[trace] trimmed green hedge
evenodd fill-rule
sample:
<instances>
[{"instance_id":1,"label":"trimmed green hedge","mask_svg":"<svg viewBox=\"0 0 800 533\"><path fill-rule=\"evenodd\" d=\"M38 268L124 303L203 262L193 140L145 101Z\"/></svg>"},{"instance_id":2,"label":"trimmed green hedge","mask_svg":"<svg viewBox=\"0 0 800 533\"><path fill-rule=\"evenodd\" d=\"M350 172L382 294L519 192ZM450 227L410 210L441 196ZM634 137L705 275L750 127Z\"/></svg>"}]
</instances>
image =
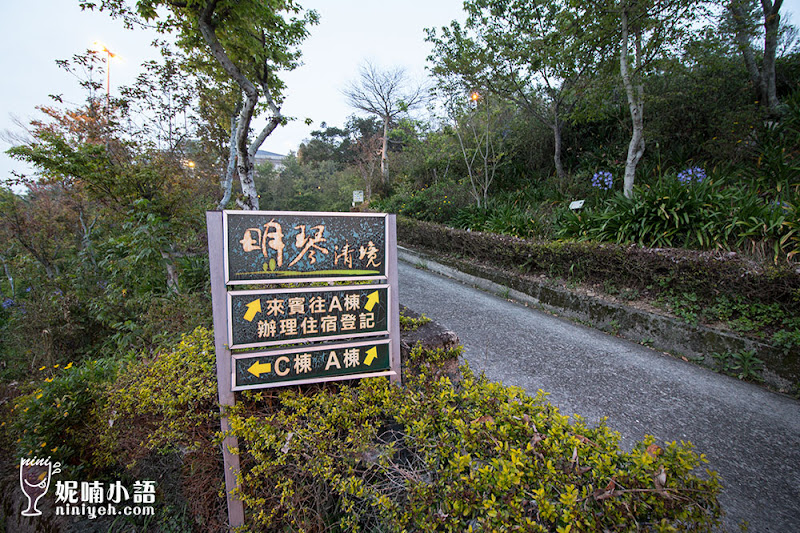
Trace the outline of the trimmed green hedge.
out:
<instances>
[{"instance_id":1,"label":"trimmed green hedge","mask_svg":"<svg viewBox=\"0 0 800 533\"><path fill-rule=\"evenodd\" d=\"M642 290L655 295L670 290L676 293L695 293L703 302L712 303L720 296L727 296L733 300L744 298L747 302L769 305L776 303L788 314L795 315L800 304L800 275L788 267L753 264L732 253L720 252L702 252L674 249L658 249L588 242L536 242L505 235L460 230L398 216L398 237L400 242L409 246L484 262L512 270L595 283L610 281L626 287Z\"/></svg>"}]
</instances>

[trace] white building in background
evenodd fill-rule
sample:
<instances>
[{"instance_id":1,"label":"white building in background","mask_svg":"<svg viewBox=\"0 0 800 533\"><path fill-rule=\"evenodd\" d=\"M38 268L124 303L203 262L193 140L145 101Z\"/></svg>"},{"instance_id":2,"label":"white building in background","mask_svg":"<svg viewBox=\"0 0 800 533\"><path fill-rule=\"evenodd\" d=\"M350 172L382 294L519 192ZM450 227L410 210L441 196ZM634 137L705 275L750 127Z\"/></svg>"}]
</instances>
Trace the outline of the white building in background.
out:
<instances>
[{"instance_id":1,"label":"white building in background","mask_svg":"<svg viewBox=\"0 0 800 533\"><path fill-rule=\"evenodd\" d=\"M263 150L258 150L254 158L254 163L256 166L261 165L265 163L269 163L274 166L275 170L282 170L284 167L283 159L287 156Z\"/></svg>"}]
</instances>

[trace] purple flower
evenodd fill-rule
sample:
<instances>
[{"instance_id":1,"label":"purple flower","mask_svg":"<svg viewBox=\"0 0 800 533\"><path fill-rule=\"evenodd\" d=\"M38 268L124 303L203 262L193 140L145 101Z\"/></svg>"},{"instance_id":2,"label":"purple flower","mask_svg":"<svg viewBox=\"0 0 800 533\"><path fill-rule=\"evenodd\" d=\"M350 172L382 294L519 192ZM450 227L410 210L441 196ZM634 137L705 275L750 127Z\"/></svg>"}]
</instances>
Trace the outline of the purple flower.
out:
<instances>
[{"instance_id":1,"label":"purple flower","mask_svg":"<svg viewBox=\"0 0 800 533\"><path fill-rule=\"evenodd\" d=\"M680 183L687 185L693 182L698 183L703 182L707 177L706 173L704 169L700 167L690 167L680 172L677 177Z\"/></svg>"},{"instance_id":2,"label":"purple flower","mask_svg":"<svg viewBox=\"0 0 800 533\"><path fill-rule=\"evenodd\" d=\"M604 190L608 190L612 188L613 183L613 179L612 174L608 171L598 171L593 175L592 180L592 186L599 189Z\"/></svg>"},{"instance_id":3,"label":"purple flower","mask_svg":"<svg viewBox=\"0 0 800 533\"><path fill-rule=\"evenodd\" d=\"M5 298L2 304L3 309L7 309L14 305L14 301L10 298Z\"/></svg>"}]
</instances>

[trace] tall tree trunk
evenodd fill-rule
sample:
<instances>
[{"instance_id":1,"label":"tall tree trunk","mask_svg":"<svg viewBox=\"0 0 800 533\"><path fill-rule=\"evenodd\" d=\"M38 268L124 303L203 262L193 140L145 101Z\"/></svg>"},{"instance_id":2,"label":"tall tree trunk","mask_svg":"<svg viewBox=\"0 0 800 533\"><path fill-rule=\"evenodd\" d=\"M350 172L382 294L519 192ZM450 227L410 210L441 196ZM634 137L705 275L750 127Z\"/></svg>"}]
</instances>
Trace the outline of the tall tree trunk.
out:
<instances>
[{"instance_id":1,"label":"tall tree trunk","mask_svg":"<svg viewBox=\"0 0 800 533\"><path fill-rule=\"evenodd\" d=\"M252 93L245 92L246 98L242 111L239 116L239 122L236 134L237 172L239 177L243 198L236 203L243 209L248 210L258 210L259 206L258 196L256 191L254 179L254 164L248 152L248 145L247 138L249 131L250 120L254 111L258 98L257 90L251 83Z\"/></svg>"},{"instance_id":2,"label":"tall tree trunk","mask_svg":"<svg viewBox=\"0 0 800 533\"><path fill-rule=\"evenodd\" d=\"M776 92L776 79L775 66L780 18L779 10L782 4L783 0L775 0L774 4L769 0L761 0L764 15L765 41L763 72L763 85L765 89L765 102L771 112L775 112L779 104Z\"/></svg>"},{"instance_id":3,"label":"tall tree trunk","mask_svg":"<svg viewBox=\"0 0 800 533\"><path fill-rule=\"evenodd\" d=\"M560 182L564 182L565 174L562 161L562 123L558 115L558 110L556 107L554 116L554 120L552 124L552 128L554 137L554 161L557 177Z\"/></svg>"},{"instance_id":4,"label":"tall tree trunk","mask_svg":"<svg viewBox=\"0 0 800 533\"><path fill-rule=\"evenodd\" d=\"M229 141L229 151L227 163L222 180L223 197L217 205L217 210L223 210L230 200L232 192L233 177L236 170L236 161L237 157L236 142L238 119L238 115L241 111L241 101L238 102L233 115L231 117L231 133Z\"/></svg>"},{"instance_id":5,"label":"tall tree trunk","mask_svg":"<svg viewBox=\"0 0 800 533\"><path fill-rule=\"evenodd\" d=\"M622 40L620 54L620 65L621 75L627 98L632 122L632 134L628 149L626 161L623 188L623 193L628 199L632 196L636 169L645 151L645 144L643 122L643 102L644 94L643 85L640 80L634 87L632 79L631 66L629 62L629 38L628 13L624 7L621 12ZM634 47L636 69L641 68L641 36L637 30Z\"/></svg>"},{"instance_id":6,"label":"tall tree trunk","mask_svg":"<svg viewBox=\"0 0 800 533\"><path fill-rule=\"evenodd\" d=\"M240 71L227 55L224 49L218 40L210 20L213 9L199 18L199 29L212 54L229 76L233 78L239 86L244 94L245 100L238 119L238 126L236 132L237 169L244 198L237 202L241 208L248 210L257 210L259 206L258 197L253 176L253 161L248 155L248 147L247 138L249 133L251 120L259 97L258 90L254 84Z\"/></svg>"},{"instance_id":7,"label":"tall tree trunk","mask_svg":"<svg viewBox=\"0 0 800 533\"><path fill-rule=\"evenodd\" d=\"M388 156L388 144L389 122L390 118L387 113L384 117L382 145L380 166L384 187L388 187L389 181Z\"/></svg>"},{"instance_id":8,"label":"tall tree trunk","mask_svg":"<svg viewBox=\"0 0 800 533\"><path fill-rule=\"evenodd\" d=\"M762 77L751 46L750 39L750 35L747 28L747 17L743 8L736 4L735 0L729 6L729 10L733 17L735 29L735 37L737 46L742 54L746 68L755 87L759 90L759 94L763 96L765 92L765 88L762 82Z\"/></svg>"},{"instance_id":9,"label":"tall tree trunk","mask_svg":"<svg viewBox=\"0 0 800 533\"><path fill-rule=\"evenodd\" d=\"M775 67L780 19L780 9L784 0L761 0L763 19L763 24L765 32L764 41L764 53L763 64L760 70L751 46L751 33L748 28L748 14L737 0L732 0L727 7L733 18L737 45L741 52L750 77L758 91L761 104L766 107L771 113L775 113L779 103L776 92L776 78Z\"/></svg>"}]
</instances>

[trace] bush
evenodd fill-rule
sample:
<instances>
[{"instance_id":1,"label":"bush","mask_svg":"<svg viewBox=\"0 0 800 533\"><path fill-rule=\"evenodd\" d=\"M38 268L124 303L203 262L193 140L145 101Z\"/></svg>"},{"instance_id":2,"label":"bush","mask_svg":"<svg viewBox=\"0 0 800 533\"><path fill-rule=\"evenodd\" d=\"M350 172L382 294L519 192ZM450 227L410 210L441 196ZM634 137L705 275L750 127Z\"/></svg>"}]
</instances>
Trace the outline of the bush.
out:
<instances>
[{"instance_id":1,"label":"bush","mask_svg":"<svg viewBox=\"0 0 800 533\"><path fill-rule=\"evenodd\" d=\"M212 426L218 418L215 348L212 332L199 326L193 333L183 336L180 342L160 352L153 359L144 359L130 363L106 392L108 400L98 418L105 429L101 438L103 449L98 456L101 463L107 464L116 461L129 465L148 451L169 452L175 451L188 452L205 445L215 430Z\"/></svg>"},{"instance_id":2,"label":"bush","mask_svg":"<svg viewBox=\"0 0 800 533\"><path fill-rule=\"evenodd\" d=\"M445 223L451 220L456 214L460 208L467 206L470 202L466 186L462 183L443 181L419 190L399 191L390 198L377 202L373 202L372 206L378 210L412 217L417 219Z\"/></svg>"},{"instance_id":3,"label":"bush","mask_svg":"<svg viewBox=\"0 0 800 533\"><path fill-rule=\"evenodd\" d=\"M488 207L484 208L469 206L458 211L449 222L454 226L461 229L469 229L473 231L485 231L522 237L532 237L542 233L543 229L541 224L528 209L509 203L490 202Z\"/></svg>"},{"instance_id":4,"label":"bush","mask_svg":"<svg viewBox=\"0 0 800 533\"><path fill-rule=\"evenodd\" d=\"M462 368L462 381L455 387L445 378L435 381L423 377L401 389L379 379L363 380L357 386L318 390L308 395L292 389L274 393L247 393L248 398L267 412L262 416L252 416L242 407L231 417L232 432L239 437L243 468L241 496L250 512L247 516L251 531L453 531L507 531L512 524L525 531L710 531L719 524L720 510L717 499L720 488L716 475L709 472L706 480L692 473L703 460L686 443L657 446L649 436L626 454L619 447L620 436L602 424L589 429L580 418L571 421L545 400L543 392L531 399L519 389L489 382Z\"/></svg>"},{"instance_id":5,"label":"bush","mask_svg":"<svg viewBox=\"0 0 800 533\"><path fill-rule=\"evenodd\" d=\"M629 199L619 192L613 195L600 207L587 209L581 212L564 212L559 222L558 237L623 244L632 243L648 247L677 247L697 249L724 249L745 251L758 258L769 258L775 261L793 257L792 251L796 246L793 217L796 210L794 204L766 201L753 192L704 178L705 174L700 168L691 168L681 172L677 179L666 179L655 184L635 187L633 196Z\"/></svg>"},{"instance_id":6,"label":"bush","mask_svg":"<svg viewBox=\"0 0 800 533\"><path fill-rule=\"evenodd\" d=\"M620 192L609 198L603 208L574 213L572 217L580 222L568 218L560 233L560 237L575 237L603 242L633 243L649 247L670 247L709 248L725 244L726 239L724 234L725 218L729 216L734 204L735 196L731 190L718 188L710 181L693 184L685 184L677 180L669 179L652 186L637 187L632 197L628 199Z\"/></svg>"},{"instance_id":7,"label":"bush","mask_svg":"<svg viewBox=\"0 0 800 533\"><path fill-rule=\"evenodd\" d=\"M609 280L654 299L663 294L695 294L701 307L714 306L720 296L727 296L730 301L741 299L752 304L775 305L788 317L798 316L797 300L800 296L800 275L780 262L777 266L744 260L736 254L664 249L654 249L589 242L533 242L509 236L449 229L438 225L398 217L398 239L406 245L430 250L437 254L445 254L468 259L471 265L482 262L513 271L578 280L601 285Z\"/></svg>"},{"instance_id":8,"label":"bush","mask_svg":"<svg viewBox=\"0 0 800 533\"><path fill-rule=\"evenodd\" d=\"M87 361L79 365L68 364L62 368L58 365L52 368L42 367L38 370L50 376L37 383L30 392L17 398L9 413L10 436L15 440L17 457L49 456L62 463L71 476L84 475L83 471L92 467L92 457L96 443L93 411L101 408L105 401L104 387L116 376L118 362L110 360L95 361Z\"/></svg>"},{"instance_id":9,"label":"bush","mask_svg":"<svg viewBox=\"0 0 800 533\"><path fill-rule=\"evenodd\" d=\"M183 466L178 475L180 483L162 488L182 506L187 505L192 518L202 531L223 531L225 499L218 494L223 478L222 458L214 438L219 429L219 410L217 399L216 364L213 333L200 326L152 358L132 362L106 390L107 401L98 414L100 443L94 459L98 464L123 467L134 472L149 469L158 472L176 461ZM182 518L174 515L170 519Z\"/></svg>"}]
</instances>

